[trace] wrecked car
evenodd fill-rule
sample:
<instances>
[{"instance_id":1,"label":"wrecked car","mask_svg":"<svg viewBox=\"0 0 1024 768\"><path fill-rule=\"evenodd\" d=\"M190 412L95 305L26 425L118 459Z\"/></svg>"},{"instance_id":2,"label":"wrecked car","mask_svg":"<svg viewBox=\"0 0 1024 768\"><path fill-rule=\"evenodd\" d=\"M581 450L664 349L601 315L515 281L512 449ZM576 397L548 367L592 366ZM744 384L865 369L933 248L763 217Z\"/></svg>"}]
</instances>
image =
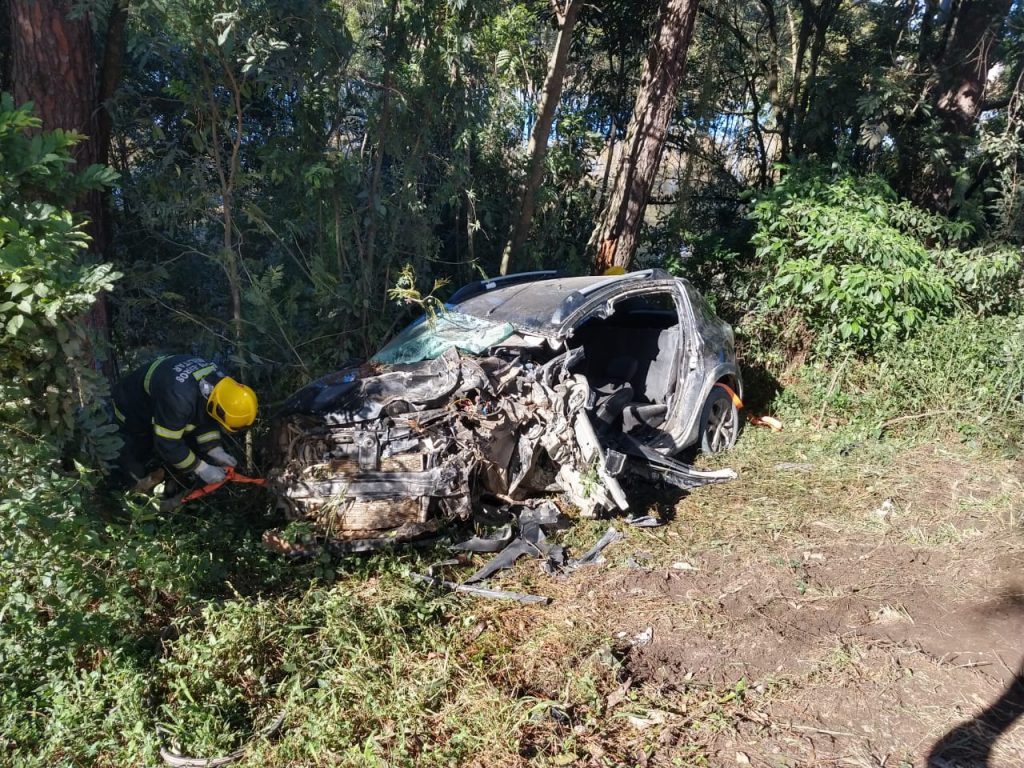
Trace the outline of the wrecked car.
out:
<instances>
[{"instance_id":1,"label":"wrecked car","mask_svg":"<svg viewBox=\"0 0 1024 768\"><path fill-rule=\"evenodd\" d=\"M656 269L602 277L564 277L552 272L526 273L472 283L457 291L443 309L412 323L365 363L334 372L304 387L287 400L272 426L276 458L271 482L290 519L312 521L318 534L332 540L409 539L437 529L446 521L466 518L481 505L505 506L557 494L584 516L630 508L623 481L626 476L688 488L734 478L731 470L701 471L672 458L691 445L712 453L730 448L739 433L742 384L735 356L733 333L689 282Z\"/></svg>"}]
</instances>

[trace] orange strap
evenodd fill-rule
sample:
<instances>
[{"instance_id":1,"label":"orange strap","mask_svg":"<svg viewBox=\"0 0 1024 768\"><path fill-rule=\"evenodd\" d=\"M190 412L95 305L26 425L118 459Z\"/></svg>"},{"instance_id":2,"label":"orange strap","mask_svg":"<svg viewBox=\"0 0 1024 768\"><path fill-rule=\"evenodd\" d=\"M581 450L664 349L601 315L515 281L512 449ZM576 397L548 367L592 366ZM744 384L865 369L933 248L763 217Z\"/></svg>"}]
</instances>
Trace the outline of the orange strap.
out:
<instances>
[{"instance_id":1,"label":"orange strap","mask_svg":"<svg viewBox=\"0 0 1024 768\"><path fill-rule=\"evenodd\" d=\"M228 482L247 483L265 486L268 482L262 478L253 478L239 473L232 467L225 467L225 479L219 482L206 485L191 491L181 498L181 504L200 498L220 488Z\"/></svg>"},{"instance_id":2,"label":"orange strap","mask_svg":"<svg viewBox=\"0 0 1024 768\"><path fill-rule=\"evenodd\" d=\"M738 409L743 409L743 403L735 391L723 382L717 382L714 386L720 387L728 393L732 400L733 405Z\"/></svg>"}]
</instances>

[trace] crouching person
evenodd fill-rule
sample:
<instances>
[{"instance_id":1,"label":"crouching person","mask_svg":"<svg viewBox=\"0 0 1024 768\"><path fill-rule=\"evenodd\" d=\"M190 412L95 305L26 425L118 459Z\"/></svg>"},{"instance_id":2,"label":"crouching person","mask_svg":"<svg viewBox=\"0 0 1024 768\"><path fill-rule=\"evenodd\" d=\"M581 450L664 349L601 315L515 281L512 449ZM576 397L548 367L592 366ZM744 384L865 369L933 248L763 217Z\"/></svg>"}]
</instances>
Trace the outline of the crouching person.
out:
<instances>
[{"instance_id":1,"label":"crouching person","mask_svg":"<svg viewBox=\"0 0 1024 768\"><path fill-rule=\"evenodd\" d=\"M203 485L219 482L225 479L225 467L235 467L238 461L222 446L222 431L233 432L249 427L255 420L258 404L254 390L224 374L214 363L185 354L161 357L137 369L119 381L112 390L112 406L123 445L110 479L119 487L147 492L163 479L161 464L177 473L193 473Z\"/></svg>"}]
</instances>

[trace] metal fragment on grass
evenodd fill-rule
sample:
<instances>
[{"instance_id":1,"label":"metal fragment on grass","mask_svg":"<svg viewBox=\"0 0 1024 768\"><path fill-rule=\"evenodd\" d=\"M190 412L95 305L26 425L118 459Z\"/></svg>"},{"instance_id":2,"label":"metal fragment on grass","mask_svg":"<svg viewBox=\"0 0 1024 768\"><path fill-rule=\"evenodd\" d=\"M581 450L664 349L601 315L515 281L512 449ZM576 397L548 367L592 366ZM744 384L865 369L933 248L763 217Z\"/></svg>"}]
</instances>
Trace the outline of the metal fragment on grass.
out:
<instances>
[{"instance_id":1,"label":"metal fragment on grass","mask_svg":"<svg viewBox=\"0 0 1024 768\"><path fill-rule=\"evenodd\" d=\"M603 536L581 558L570 560L566 567L567 570L574 570L580 567L604 563L604 560L601 554L606 547L613 543L623 539L624 535L613 527L609 527Z\"/></svg>"},{"instance_id":2,"label":"metal fragment on grass","mask_svg":"<svg viewBox=\"0 0 1024 768\"><path fill-rule=\"evenodd\" d=\"M645 528L658 527L664 525L664 521L657 517L650 515L646 515L644 516L631 517L626 518L625 522L630 525L636 527L641 527Z\"/></svg>"},{"instance_id":3,"label":"metal fragment on grass","mask_svg":"<svg viewBox=\"0 0 1024 768\"><path fill-rule=\"evenodd\" d=\"M450 547L453 551L458 551L478 553L492 553L501 551L513 540L512 529L510 525L504 525L489 536L475 536L465 541L455 544Z\"/></svg>"},{"instance_id":4,"label":"metal fragment on grass","mask_svg":"<svg viewBox=\"0 0 1024 768\"><path fill-rule=\"evenodd\" d=\"M421 574L414 573L409 576L415 581L445 588L477 597L496 599L512 600L524 604L548 604L552 598L543 596L489 589L468 584L460 584Z\"/></svg>"}]
</instances>

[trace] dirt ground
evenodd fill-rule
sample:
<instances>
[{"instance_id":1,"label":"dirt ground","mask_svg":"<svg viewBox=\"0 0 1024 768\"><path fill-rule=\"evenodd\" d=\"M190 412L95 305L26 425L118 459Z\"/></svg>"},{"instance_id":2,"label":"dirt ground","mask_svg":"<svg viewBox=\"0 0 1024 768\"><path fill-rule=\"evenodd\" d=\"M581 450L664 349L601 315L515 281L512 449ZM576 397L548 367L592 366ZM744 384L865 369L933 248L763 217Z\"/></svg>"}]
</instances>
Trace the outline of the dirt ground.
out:
<instances>
[{"instance_id":1,"label":"dirt ground","mask_svg":"<svg viewBox=\"0 0 1024 768\"><path fill-rule=\"evenodd\" d=\"M674 503L651 507L672 520L661 529L630 530L602 568L578 573L546 591L557 596L552 609L530 609L534 621L585 625L590 632L606 635L621 661L617 688L604 701L606 719L622 723L617 755L607 741L578 764L682 765L1024 767L1024 680L1024 464L981 456L962 446L870 447L859 455L825 449L808 453L781 442L774 464L761 449L735 455L741 477L735 483L702 489Z\"/></svg>"}]
</instances>

